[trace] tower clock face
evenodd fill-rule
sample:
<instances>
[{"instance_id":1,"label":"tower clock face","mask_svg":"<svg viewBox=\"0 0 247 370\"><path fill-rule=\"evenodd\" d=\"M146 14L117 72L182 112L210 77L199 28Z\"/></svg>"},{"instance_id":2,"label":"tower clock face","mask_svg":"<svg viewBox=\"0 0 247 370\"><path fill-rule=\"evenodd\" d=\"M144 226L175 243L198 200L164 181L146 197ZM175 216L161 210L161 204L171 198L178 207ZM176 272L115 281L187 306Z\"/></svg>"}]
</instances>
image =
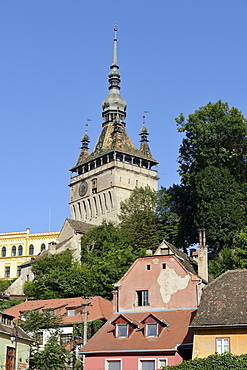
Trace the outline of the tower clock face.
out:
<instances>
[{"instance_id":1,"label":"tower clock face","mask_svg":"<svg viewBox=\"0 0 247 370\"><path fill-rule=\"evenodd\" d=\"M81 183L79 187L79 194L81 197L85 195L87 191L88 187L88 185L86 181L85 181L81 182Z\"/></svg>"}]
</instances>

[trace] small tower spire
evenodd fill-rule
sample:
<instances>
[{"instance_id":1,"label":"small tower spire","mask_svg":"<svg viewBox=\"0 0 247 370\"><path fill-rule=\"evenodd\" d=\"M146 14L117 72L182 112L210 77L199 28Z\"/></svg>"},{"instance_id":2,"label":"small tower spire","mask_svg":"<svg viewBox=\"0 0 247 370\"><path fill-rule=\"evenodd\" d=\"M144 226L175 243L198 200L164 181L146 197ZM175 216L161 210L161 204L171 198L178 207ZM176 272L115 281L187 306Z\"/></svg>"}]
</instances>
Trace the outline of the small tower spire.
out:
<instances>
[{"instance_id":1,"label":"small tower spire","mask_svg":"<svg viewBox=\"0 0 247 370\"><path fill-rule=\"evenodd\" d=\"M146 127L145 118L146 118L144 114L143 116L143 120L142 127L139 134L141 138L140 141L140 151L147 157L152 157L152 155L149 146L148 141L149 143L148 136L149 134L147 129Z\"/></svg>"},{"instance_id":2,"label":"small tower spire","mask_svg":"<svg viewBox=\"0 0 247 370\"><path fill-rule=\"evenodd\" d=\"M82 137L81 144L81 150L79 158L77 163L81 163L88 155L88 154L90 139L88 135L88 122L92 120L91 119L87 119L87 122L85 126L85 132L83 136Z\"/></svg>"}]
</instances>

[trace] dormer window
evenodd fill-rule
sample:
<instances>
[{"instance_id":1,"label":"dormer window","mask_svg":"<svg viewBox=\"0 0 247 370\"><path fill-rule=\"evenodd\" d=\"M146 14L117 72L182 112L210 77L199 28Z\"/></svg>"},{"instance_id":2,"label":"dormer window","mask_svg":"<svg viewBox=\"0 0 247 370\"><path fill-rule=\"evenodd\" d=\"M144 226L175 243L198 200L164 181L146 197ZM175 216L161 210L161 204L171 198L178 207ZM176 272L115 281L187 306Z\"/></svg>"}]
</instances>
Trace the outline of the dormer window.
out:
<instances>
[{"instance_id":1,"label":"dormer window","mask_svg":"<svg viewBox=\"0 0 247 370\"><path fill-rule=\"evenodd\" d=\"M158 323L147 323L146 326L146 336L150 337L153 336L157 336L158 334Z\"/></svg>"},{"instance_id":2,"label":"dormer window","mask_svg":"<svg viewBox=\"0 0 247 370\"><path fill-rule=\"evenodd\" d=\"M67 316L70 317L75 316L75 310L73 309L68 309L67 312Z\"/></svg>"},{"instance_id":3,"label":"dormer window","mask_svg":"<svg viewBox=\"0 0 247 370\"><path fill-rule=\"evenodd\" d=\"M128 324L117 324L116 327L116 336L119 337L127 337L128 335Z\"/></svg>"}]
</instances>

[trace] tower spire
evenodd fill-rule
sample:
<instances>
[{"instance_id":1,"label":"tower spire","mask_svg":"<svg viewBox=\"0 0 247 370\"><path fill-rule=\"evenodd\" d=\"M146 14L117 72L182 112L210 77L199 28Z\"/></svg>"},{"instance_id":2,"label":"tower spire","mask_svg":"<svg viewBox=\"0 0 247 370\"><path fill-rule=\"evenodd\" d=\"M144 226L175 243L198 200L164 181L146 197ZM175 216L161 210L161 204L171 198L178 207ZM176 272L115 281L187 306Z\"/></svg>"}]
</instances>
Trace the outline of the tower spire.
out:
<instances>
[{"instance_id":1,"label":"tower spire","mask_svg":"<svg viewBox=\"0 0 247 370\"><path fill-rule=\"evenodd\" d=\"M114 28L114 39L113 48L112 63L110 67L110 71L108 75L109 86L108 89L110 90L108 96L102 103L103 112L102 115L104 119L103 126L109 122L113 122L115 118L118 110L119 114L120 121L124 124L124 119L126 115L125 110L126 112L126 102L121 96L119 91L120 89L120 75L118 63L117 46L117 33L118 29L115 21Z\"/></svg>"}]
</instances>

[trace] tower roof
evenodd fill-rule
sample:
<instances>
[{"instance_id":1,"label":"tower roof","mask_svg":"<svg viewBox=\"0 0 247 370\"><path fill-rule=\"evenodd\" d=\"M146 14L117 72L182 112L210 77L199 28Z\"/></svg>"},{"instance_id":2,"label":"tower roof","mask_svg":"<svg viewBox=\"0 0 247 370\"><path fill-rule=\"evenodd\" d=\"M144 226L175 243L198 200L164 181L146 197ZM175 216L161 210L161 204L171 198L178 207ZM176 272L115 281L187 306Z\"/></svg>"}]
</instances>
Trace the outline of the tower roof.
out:
<instances>
[{"instance_id":1,"label":"tower roof","mask_svg":"<svg viewBox=\"0 0 247 370\"><path fill-rule=\"evenodd\" d=\"M150 160L155 164L159 163L153 158L146 139L140 150L135 147L128 135L125 127L126 125L124 121L126 116L126 101L120 96L120 75L118 63L117 48L117 26L115 23L114 30L114 39L112 63L110 67L111 70L108 75L109 77L109 93L106 99L103 100L102 105L103 110L102 114L104 121L102 125L102 129L94 149L89 155L85 156L85 150L81 153L76 165L71 170L73 171L79 166L98 157L113 151L118 151L138 157ZM148 134L147 130L144 134L146 138Z\"/></svg>"}]
</instances>

